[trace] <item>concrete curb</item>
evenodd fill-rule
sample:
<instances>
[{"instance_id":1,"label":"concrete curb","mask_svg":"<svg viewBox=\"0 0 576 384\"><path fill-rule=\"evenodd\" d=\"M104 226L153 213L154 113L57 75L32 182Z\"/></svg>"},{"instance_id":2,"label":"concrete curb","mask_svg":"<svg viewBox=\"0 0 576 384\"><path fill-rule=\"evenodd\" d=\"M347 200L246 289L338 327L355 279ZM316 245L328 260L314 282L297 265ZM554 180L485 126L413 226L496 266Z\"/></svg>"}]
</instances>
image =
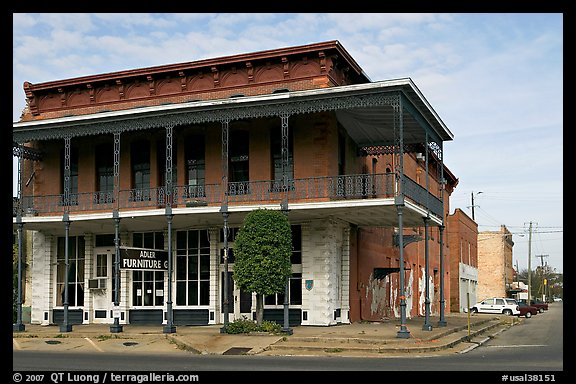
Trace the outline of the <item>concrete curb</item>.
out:
<instances>
[{"instance_id":1,"label":"concrete curb","mask_svg":"<svg viewBox=\"0 0 576 384\"><path fill-rule=\"evenodd\" d=\"M13 332L13 342L15 350L36 348L34 344L42 351L46 348L45 344L52 340L62 342L58 348L65 349L64 344L79 344L73 340L84 338L87 342L94 341L99 348L110 350L110 342L116 339L123 340L142 341L140 349L147 348L152 352L162 343L166 345L172 344L172 348L196 354L223 355L241 354L248 355L291 356L327 356L336 354L340 356L363 356L394 355L437 353L441 351L465 353L488 341L492 337L513 325L520 323L524 320L506 317L481 317L465 323L462 318L445 328L437 326L430 332L418 328L418 324L411 324L413 329L408 338L397 338L399 324L395 321L384 323L369 323L327 327L313 327L297 329L293 335L229 334L221 334L220 329L213 326L203 327L180 327L177 333L163 333L162 328L152 327L126 326L122 333L110 333L108 327L85 325L75 327L72 333L63 333L55 326L31 326L23 332Z\"/></svg>"},{"instance_id":2,"label":"concrete curb","mask_svg":"<svg viewBox=\"0 0 576 384\"><path fill-rule=\"evenodd\" d=\"M495 335L511 326L500 320L487 319L486 321L474 324L475 329L470 331L468 336L468 326L455 328L427 339L413 340L373 340L358 338L334 338L330 339L314 337L304 338L306 337L292 338L286 343L280 342L270 345L266 351L266 355L301 355L303 351L312 354L332 354L345 355L349 353L368 355L389 354L420 354L431 353L451 349L462 343L474 343L474 345L458 353L464 353L482 344ZM474 338L490 331L499 327L496 333L478 342L470 341ZM484 325L479 328L478 325Z\"/></svg>"}]
</instances>

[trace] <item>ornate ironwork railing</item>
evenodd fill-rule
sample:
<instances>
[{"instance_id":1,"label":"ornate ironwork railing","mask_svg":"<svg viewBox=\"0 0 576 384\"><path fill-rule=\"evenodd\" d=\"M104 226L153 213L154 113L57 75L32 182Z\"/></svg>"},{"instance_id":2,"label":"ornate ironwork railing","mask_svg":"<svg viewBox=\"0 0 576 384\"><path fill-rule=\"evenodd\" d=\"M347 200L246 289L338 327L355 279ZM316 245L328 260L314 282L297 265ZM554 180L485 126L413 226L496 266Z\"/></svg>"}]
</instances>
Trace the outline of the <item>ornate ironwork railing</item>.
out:
<instances>
[{"instance_id":1,"label":"ornate ironwork railing","mask_svg":"<svg viewBox=\"0 0 576 384\"><path fill-rule=\"evenodd\" d=\"M119 191L117 203L113 192L86 192L70 194L66 207L70 213L99 213L113 210L117 205L119 209L141 209L164 208L169 197L172 207L190 207L219 206L226 197L229 204L278 204L287 197L290 203L325 202L340 200L352 200L395 197L398 193L397 176L391 172L386 174L360 174L292 179L285 182L276 180L229 182L227 188L223 188L222 184L215 184L174 186L168 195L165 186L155 188L123 190ZM13 201L13 212L16 213L21 203L22 215L58 215L63 213L65 204L63 194L53 195L23 196L18 203L17 199ZM405 197L442 218L442 201L412 180L405 177L403 192Z\"/></svg>"}]
</instances>

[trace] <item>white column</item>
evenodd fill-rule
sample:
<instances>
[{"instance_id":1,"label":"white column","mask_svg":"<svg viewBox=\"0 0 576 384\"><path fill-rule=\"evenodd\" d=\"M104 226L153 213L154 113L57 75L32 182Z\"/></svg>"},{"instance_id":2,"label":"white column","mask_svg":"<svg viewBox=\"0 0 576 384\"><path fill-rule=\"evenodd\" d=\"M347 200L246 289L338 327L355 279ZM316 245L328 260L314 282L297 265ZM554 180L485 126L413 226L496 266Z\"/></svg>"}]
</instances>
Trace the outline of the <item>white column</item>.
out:
<instances>
[{"instance_id":1,"label":"white column","mask_svg":"<svg viewBox=\"0 0 576 384\"><path fill-rule=\"evenodd\" d=\"M219 324L222 313L220 297L221 288L220 287L220 253L219 242L220 234L222 230L218 228L209 228L210 252L210 287L209 310L209 315L208 324Z\"/></svg>"},{"instance_id":2,"label":"white column","mask_svg":"<svg viewBox=\"0 0 576 384\"><path fill-rule=\"evenodd\" d=\"M52 321L52 310L54 306L54 291L56 276L56 256L52 249L57 246L52 244L53 236L46 235L38 231L32 231L32 249L33 261L31 270L32 288L32 299L31 324L49 325Z\"/></svg>"},{"instance_id":3,"label":"white column","mask_svg":"<svg viewBox=\"0 0 576 384\"><path fill-rule=\"evenodd\" d=\"M93 322L94 310L94 296L92 291L88 287L88 280L95 275L94 270L94 249L93 245L94 235L90 234L85 234L84 237L85 244L84 255L85 256L84 263L84 302L82 318L82 324L89 324ZM86 317L86 313L88 313L87 319Z\"/></svg>"}]
</instances>

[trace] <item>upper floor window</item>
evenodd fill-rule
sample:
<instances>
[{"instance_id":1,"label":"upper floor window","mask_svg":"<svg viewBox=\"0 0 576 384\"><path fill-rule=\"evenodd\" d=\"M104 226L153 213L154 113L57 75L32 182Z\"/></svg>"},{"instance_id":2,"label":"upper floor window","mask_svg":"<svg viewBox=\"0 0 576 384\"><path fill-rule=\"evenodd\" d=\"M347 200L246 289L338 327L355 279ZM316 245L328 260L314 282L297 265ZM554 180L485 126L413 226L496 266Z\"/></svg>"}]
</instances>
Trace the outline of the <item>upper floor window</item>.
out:
<instances>
[{"instance_id":1,"label":"upper floor window","mask_svg":"<svg viewBox=\"0 0 576 384\"><path fill-rule=\"evenodd\" d=\"M150 200L150 143L146 140L139 140L131 143L131 165L133 196L130 197L132 201Z\"/></svg>"},{"instance_id":2,"label":"upper floor window","mask_svg":"<svg viewBox=\"0 0 576 384\"><path fill-rule=\"evenodd\" d=\"M188 197L205 197L205 138L203 134L198 134L187 137L185 145L185 155L187 171L187 189Z\"/></svg>"},{"instance_id":3,"label":"upper floor window","mask_svg":"<svg viewBox=\"0 0 576 384\"><path fill-rule=\"evenodd\" d=\"M235 130L230 132L229 149L229 193L232 195L249 193L248 185L249 179L249 132L245 130Z\"/></svg>"},{"instance_id":4,"label":"upper floor window","mask_svg":"<svg viewBox=\"0 0 576 384\"><path fill-rule=\"evenodd\" d=\"M346 138L343 133L339 130L338 137L338 174L341 175L345 175L346 173Z\"/></svg>"},{"instance_id":5,"label":"upper floor window","mask_svg":"<svg viewBox=\"0 0 576 384\"><path fill-rule=\"evenodd\" d=\"M97 184L96 189L98 193L96 195L96 203L100 204L103 203L109 203L113 202L114 184L114 156L113 143L108 143L104 144L101 144L96 147L95 157L96 165L96 180Z\"/></svg>"}]
</instances>

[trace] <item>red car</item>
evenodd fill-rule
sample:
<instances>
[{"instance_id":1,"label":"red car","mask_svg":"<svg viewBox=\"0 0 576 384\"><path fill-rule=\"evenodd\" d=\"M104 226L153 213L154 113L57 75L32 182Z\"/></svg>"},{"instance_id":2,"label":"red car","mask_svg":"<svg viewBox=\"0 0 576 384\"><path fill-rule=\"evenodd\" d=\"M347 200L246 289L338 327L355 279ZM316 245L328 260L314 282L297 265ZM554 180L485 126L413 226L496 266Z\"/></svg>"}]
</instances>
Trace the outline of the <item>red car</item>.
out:
<instances>
[{"instance_id":1,"label":"red car","mask_svg":"<svg viewBox=\"0 0 576 384\"><path fill-rule=\"evenodd\" d=\"M530 306L536 307L537 308L539 313L543 313L546 310L548 310L548 303L535 299L537 300L532 299L530 302ZM517 300L519 304L520 303L522 302L526 304L527 304L527 301L524 299L520 299L522 300Z\"/></svg>"},{"instance_id":2,"label":"red car","mask_svg":"<svg viewBox=\"0 0 576 384\"><path fill-rule=\"evenodd\" d=\"M529 305L524 301L519 301L518 304L518 308L520 312L519 317L522 316L529 318L539 313L539 309L537 307Z\"/></svg>"},{"instance_id":3,"label":"red car","mask_svg":"<svg viewBox=\"0 0 576 384\"><path fill-rule=\"evenodd\" d=\"M535 307L538 308L539 312L542 313L549 308L548 303L537 299L530 301L530 305Z\"/></svg>"}]
</instances>

